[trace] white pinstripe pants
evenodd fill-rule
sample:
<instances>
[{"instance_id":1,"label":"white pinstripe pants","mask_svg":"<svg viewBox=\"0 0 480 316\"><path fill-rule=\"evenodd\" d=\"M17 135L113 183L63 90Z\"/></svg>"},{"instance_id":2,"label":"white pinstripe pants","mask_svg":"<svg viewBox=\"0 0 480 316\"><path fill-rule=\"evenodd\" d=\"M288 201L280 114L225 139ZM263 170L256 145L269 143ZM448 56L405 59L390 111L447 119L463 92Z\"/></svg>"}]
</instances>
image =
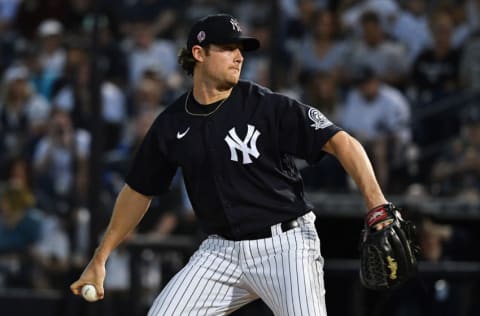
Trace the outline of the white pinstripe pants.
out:
<instances>
[{"instance_id":1,"label":"white pinstripe pants","mask_svg":"<svg viewBox=\"0 0 480 316\"><path fill-rule=\"evenodd\" d=\"M184 268L175 275L155 300L147 316L227 315L260 297L277 316L326 316L325 295L323 276L323 259L320 253L320 242L314 226L315 216L312 212L299 218L300 226L283 233L279 224L272 226L272 237L258 240L230 241L215 235L209 236L201 245Z\"/></svg>"}]
</instances>

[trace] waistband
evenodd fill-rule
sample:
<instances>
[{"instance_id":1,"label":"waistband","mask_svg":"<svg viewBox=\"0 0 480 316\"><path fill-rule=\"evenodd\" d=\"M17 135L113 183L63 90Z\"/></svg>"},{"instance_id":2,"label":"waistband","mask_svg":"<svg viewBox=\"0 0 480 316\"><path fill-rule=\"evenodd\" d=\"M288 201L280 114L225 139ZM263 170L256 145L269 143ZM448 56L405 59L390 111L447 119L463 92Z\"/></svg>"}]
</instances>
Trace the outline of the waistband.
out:
<instances>
[{"instance_id":1,"label":"waistband","mask_svg":"<svg viewBox=\"0 0 480 316\"><path fill-rule=\"evenodd\" d=\"M254 240L268 238L275 236L306 224L307 223L314 223L316 217L314 213L311 211L297 218L289 220L284 221L264 228L253 233L249 234L243 238L239 239L235 239L229 238L226 236L221 236L225 238L225 239L237 241L242 240Z\"/></svg>"}]
</instances>

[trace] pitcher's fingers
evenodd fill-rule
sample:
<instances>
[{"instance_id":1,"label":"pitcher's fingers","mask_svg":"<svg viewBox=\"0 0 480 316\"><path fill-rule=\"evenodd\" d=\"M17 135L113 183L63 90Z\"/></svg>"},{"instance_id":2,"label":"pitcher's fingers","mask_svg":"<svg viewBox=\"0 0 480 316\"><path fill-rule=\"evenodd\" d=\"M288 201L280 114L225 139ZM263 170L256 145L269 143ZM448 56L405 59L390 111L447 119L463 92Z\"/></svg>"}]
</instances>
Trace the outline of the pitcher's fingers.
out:
<instances>
[{"instance_id":1,"label":"pitcher's fingers","mask_svg":"<svg viewBox=\"0 0 480 316\"><path fill-rule=\"evenodd\" d=\"M99 299L103 299L104 297L104 290L103 286L101 286L96 284L93 286L95 286L97 293L97 295Z\"/></svg>"},{"instance_id":2,"label":"pitcher's fingers","mask_svg":"<svg viewBox=\"0 0 480 316\"><path fill-rule=\"evenodd\" d=\"M81 288L85 284L79 281L76 281L70 285L70 288L73 294L78 295L82 294L81 293Z\"/></svg>"}]
</instances>

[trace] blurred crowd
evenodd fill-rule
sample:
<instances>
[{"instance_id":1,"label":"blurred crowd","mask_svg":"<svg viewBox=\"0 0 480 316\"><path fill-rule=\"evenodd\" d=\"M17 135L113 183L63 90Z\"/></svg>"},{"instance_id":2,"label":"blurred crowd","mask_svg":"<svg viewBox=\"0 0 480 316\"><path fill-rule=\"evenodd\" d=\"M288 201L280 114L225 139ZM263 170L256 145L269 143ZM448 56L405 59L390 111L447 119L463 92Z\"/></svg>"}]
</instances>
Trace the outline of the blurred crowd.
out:
<instances>
[{"instance_id":1,"label":"blurred crowd","mask_svg":"<svg viewBox=\"0 0 480 316\"><path fill-rule=\"evenodd\" d=\"M388 194L401 194L415 190L424 196L458 197L474 203L480 201L480 107L477 94L480 87L480 0L287 0L275 1L259 0L237 1L213 0L170 1L140 0L96 0L96 9L92 0L0 0L0 287L63 288L69 271L83 266L88 255L88 200L90 152L95 106L99 106L103 127L101 189L98 193L107 220L133 153L153 120L173 100L190 86L190 82L177 63L177 51L185 45L188 28L196 19L210 13L226 12L236 16L247 33L259 38L262 44L260 51L246 54L242 76L314 106L361 141L372 160L381 185ZM169 195L154 200L152 208L135 233L162 236L173 234L196 234L197 226L179 173ZM307 189L346 193L355 191L355 187L334 159L327 157L319 165L309 166L298 160ZM111 263L115 277L107 278L107 287L120 290L128 288L126 252L119 249ZM426 219L422 231L440 243L456 235L455 227L443 226ZM436 262L443 256L441 252L425 253L425 258ZM156 268L148 267L146 281L156 280ZM92 104L94 87L99 90L100 104ZM99 86L91 86L94 72Z\"/></svg>"}]
</instances>

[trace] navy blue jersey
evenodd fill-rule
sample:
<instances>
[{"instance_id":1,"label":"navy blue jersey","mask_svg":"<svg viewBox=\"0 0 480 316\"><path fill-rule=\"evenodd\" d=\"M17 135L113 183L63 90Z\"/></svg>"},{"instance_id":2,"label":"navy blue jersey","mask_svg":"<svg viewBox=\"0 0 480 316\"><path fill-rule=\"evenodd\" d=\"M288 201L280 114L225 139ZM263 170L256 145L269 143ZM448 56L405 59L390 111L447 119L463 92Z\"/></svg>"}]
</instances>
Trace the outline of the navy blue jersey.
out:
<instances>
[{"instance_id":1,"label":"navy blue jersey","mask_svg":"<svg viewBox=\"0 0 480 316\"><path fill-rule=\"evenodd\" d=\"M305 159L310 163L318 162L324 154L321 147L340 129L314 108L250 82L240 81L234 88L227 99L208 106L200 105L194 100L191 92L185 93L156 118L134 158L125 182L134 190L149 196L159 195L167 191L177 168L181 167L189 196L200 223L207 233L220 235L234 239L248 239L248 235L276 223L295 218L312 210L312 205L305 200L301 176L294 163L294 157Z\"/></svg>"}]
</instances>

